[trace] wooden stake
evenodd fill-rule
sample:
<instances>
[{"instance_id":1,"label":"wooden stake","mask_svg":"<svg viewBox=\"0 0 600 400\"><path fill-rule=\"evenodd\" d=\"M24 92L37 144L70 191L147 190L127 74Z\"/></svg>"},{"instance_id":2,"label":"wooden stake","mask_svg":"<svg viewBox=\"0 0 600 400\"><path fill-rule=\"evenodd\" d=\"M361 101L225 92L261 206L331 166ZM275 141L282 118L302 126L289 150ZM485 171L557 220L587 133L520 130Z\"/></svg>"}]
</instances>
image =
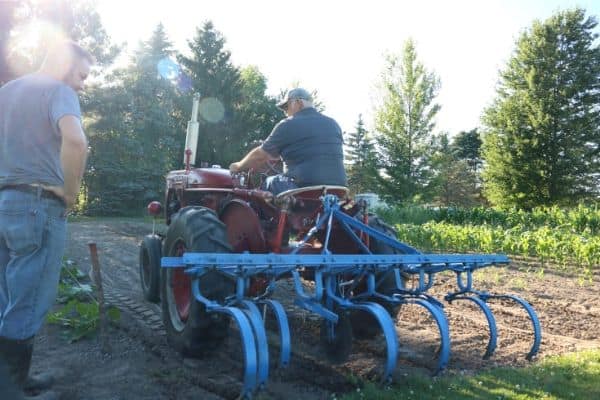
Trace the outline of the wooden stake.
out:
<instances>
[{"instance_id":1,"label":"wooden stake","mask_svg":"<svg viewBox=\"0 0 600 400\"><path fill-rule=\"evenodd\" d=\"M99 261L97 251L96 243L90 242L88 244L90 251L92 265L93 279L96 290L99 312L99 329L98 333L102 351L104 353L110 353L111 349L108 342L107 331L107 319L103 287Z\"/></svg>"}]
</instances>

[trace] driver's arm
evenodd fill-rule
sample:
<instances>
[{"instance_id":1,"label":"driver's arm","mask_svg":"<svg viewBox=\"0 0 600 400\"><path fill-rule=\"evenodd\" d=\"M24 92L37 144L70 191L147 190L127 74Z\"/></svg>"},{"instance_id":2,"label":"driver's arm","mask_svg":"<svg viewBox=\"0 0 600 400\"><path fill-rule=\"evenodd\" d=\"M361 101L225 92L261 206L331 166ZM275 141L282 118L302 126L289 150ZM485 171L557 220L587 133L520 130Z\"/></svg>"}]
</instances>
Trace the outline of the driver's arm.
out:
<instances>
[{"instance_id":1,"label":"driver's arm","mask_svg":"<svg viewBox=\"0 0 600 400\"><path fill-rule=\"evenodd\" d=\"M250 169L255 169L260 166L261 166L273 157L259 146L251 150L242 160L233 163L229 165L230 172L234 173Z\"/></svg>"}]
</instances>

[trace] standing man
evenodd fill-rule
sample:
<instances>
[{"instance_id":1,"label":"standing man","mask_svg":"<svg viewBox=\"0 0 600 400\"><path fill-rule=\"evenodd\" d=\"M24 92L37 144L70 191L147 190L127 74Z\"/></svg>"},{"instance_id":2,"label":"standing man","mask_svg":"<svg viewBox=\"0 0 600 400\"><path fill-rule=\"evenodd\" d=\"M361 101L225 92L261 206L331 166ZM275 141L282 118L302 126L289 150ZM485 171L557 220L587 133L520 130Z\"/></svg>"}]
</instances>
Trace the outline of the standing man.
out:
<instances>
[{"instance_id":1,"label":"standing man","mask_svg":"<svg viewBox=\"0 0 600 400\"><path fill-rule=\"evenodd\" d=\"M327 185L346 186L346 176L343 163L343 138L341 129L336 121L318 112L313 105L313 99L309 92L301 88L296 88L289 91L285 97L277 106L286 112L287 118L279 122L262 145L252 149L241 161L230 164L230 169L232 173L258 167L271 160L282 158L285 164L285 171L283 175L271 177L267 180L267 189L276 194L295 187L301 187L317 185Z\"/></svg>"},{"instance_id":2,"label":"standing man","mask_svg":"<svg viewBox=\"0 0 600 400\"><path fill-rule=\"evenodd\" d=\"M66 214L74 204L79 191L87 156L87 141L82 128L80 107L77 92L82 90L94 59L89 53L74 42L64 42L49 49L40 71L9 82L0 89L0 361L6 365L13 380L25 394L38 393L49 388L53 380L51 376L28 376L34 339L56 297L66 237ZM23 398L46 400L58 398L54 392L48 391L36 396Z\"/></svg>"}]
</instances>

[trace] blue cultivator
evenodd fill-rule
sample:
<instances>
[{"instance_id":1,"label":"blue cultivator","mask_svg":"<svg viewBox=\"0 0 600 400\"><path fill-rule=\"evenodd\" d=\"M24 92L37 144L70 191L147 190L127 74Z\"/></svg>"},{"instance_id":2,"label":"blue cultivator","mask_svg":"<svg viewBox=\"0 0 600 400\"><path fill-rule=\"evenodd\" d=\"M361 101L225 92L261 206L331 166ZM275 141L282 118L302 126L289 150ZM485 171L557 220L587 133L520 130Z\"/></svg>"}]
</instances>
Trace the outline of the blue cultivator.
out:
<instances>
[{"instance_id":1,"label":"blue cultivator","mask_svg":"<svg viewBox=\"0 0 600 400\"><path fill-rule=\"evenodd\" d=\"M352 332L364 327L368 331L382 334L386 345L382 381L390 380L396 365L399 344L394 322L395 313L402 304L416 304L426 309L436 323L441 341L436 373L446 368L450 355L449 325L441 303L426 292L433 286L436 273L451 271L457 275L457 290L444 298L448 301L469 300L476 304L484 313L489 326L490 337L484 357L489 358L496 348L497 336L496 322L487 302L494 299L506 299L514 301L525 309L533 325L534 343L526 359L531 359L538 351L541 340L540 323L533 308L526 301L511 295L494 295L472 289L473 272L481 268L510 262L505 255L486 255L424 254L366 223L359 215L350 216L343 208L337 196L324 192L320 199L321 206L312 227L304 232L302 240L276 253L241 252L230 253L227 248L212 250L206 247L197 252L190 243L176 252L166 249L178 247L172 243L164 246L169 257L162 257L163 279L171 277L170 286L174 288L186 277L191 285L193 297L190 301L200 303L207 322L211 320L210 315L221 315L231 319L238 325L245 358L242 396L247 397L267 382L269 371L269 350L263 316L267 309L275 316L279 337L279 365L284 367L290 363L291 343L287 316L282 305L271 297L279 278L293 276L295 292L295 304L322 317L321 340L329 349L325 349L331 358L342 362L350 349ZM359 254L343 254L331 250L335 234L343 233L359 250ZM163 293L163 301L173 298L177 304L176 313L183 320L188 317L176 289ZM232 285L226 295L215 295L204 293L214 289L215 276ZM310 293L304 291L302 277L314 280L314 290ZM373 242L386 248L386 254L373 253ZM416 279L415 287L407 288L404 281L409 275ZM263 283L259 292L249 290L258 281ZM357 320L369 323L368 327L357 326ZM352 315L359 315L367 317L352 320ZM176 275L176 271L184 271L182 276ZM334 246L339 249L339 242Z\"/></svg>"}]
</instances>

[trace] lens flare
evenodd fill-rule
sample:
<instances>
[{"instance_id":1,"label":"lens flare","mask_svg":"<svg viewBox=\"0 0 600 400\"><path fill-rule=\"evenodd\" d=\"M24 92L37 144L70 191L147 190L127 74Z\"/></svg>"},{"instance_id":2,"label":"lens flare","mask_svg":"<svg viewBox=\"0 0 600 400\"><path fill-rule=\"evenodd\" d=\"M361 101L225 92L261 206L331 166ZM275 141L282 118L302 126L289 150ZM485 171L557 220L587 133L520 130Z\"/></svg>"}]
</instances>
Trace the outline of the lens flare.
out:
<instances>
[{"instance_id":1,"label":"lens flare","mask_svg":"<svg viewBox=\"0 0 600 400\"><path fill-rule=\"evenodd\" d=\"M162 58L157 64L157 70L159 75L165 79L173 81L177 79L181 73L181 69L176 62L169 58Z\"/></svg>"},{"instance_id":2,"label":"lens flare","mask_svg":"<svg viewBox=\"0 0 600 400\"><path fill-rule=\"evenodd\" d=\"M7 45L8 53L8 65L13 76L19 76L33 71L39 68L47 50L57 44L66 39L66 37L60 28L46 21L35 19L30 22L15 29L9 40Z\"/></svg>"},{"instance_id":3,"label":"lens flare","mask_svg":"<svg viewBox=\"0 0 600 400\"><path fill-rule=\"evenodd\" d=\"M204 120L211 123L216 123L222 121L225 113L225 109L221 101L213 97L206 97L200 101L199 108L199 113Z\"/></svg>"}]
</instances>

